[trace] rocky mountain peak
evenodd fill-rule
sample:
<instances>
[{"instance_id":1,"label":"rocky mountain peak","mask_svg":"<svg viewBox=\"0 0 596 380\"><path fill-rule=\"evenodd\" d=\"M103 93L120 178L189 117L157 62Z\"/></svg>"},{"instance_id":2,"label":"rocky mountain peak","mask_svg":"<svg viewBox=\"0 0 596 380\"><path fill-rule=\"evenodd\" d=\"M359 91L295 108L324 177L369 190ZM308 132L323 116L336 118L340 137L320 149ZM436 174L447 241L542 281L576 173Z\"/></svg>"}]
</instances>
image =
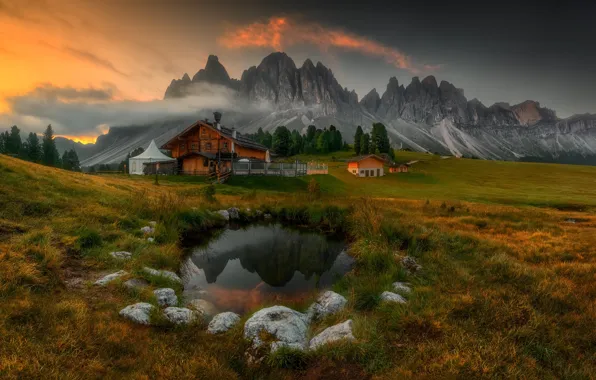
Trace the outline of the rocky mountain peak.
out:
<instances>
[{"instance_id":1,"label":"rocky mountain peak","mask_svg":"<svg viewBox=\"0 0 596 380\"><path fill-rule=\"evenodd\" d=\"M430 75L423 79L422 84L426 87L434 88L438 88L438 85L436 79L433 75Z\"/></svg>"},{"instance_id":2,"label":"rocky mountain peak","mask_svg":"<svg viewBox=\"0 0 596 380\"><path fill-rule=\"evenodd\" d=\"M186 73L185 72L182 78L182 81L185 82L189 82L191 81L190 76Z\"/></svg>"},{"instance_id":3,"label":"rocky mountain peak","mask_svg":"<svg viewBox=\"0 0 596 380\"><path fill-rule=\"evenodd\" d=\"M531 126L539 122L544 120L551 121L557 120L556 115L554 111L549 109L540 107L540 103L535 101L527 100L521 103L510 107L515 114L518 120L521 125Z\"/></svg>"},{"instance_id":4,"label":"rocky mountain peak","mask_svg":"<svg viewBox=\"0 0 596 380\"><path fill-rule=\"evenodd\" d=\"M381 103L381 99L375 88L373 88L368 94L364 96L360 102L360 105L365 108L365 109L371 113L376 113Z\"/></svg>"}]
</instances>

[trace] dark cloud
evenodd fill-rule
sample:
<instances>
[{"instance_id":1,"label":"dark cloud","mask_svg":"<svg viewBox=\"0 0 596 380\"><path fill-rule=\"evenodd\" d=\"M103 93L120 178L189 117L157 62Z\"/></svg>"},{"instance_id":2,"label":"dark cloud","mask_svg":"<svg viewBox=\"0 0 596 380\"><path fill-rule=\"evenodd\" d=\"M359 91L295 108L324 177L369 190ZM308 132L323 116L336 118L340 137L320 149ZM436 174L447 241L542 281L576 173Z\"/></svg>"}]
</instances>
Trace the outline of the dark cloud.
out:
<instances>
[{"instance_id":1,"label":"dark cloud","mask_svg":"<svg viewBox=\"0 0 596 380\"><path fill-rule=\"evenodd\" d=\"M111 62L96 55L88 51L82 50L76 48L70 47L63 47L61 50L74 57L79 59L93 64L99 67L105 68L118 74L124 76L129 76L115 67Z\"/></svg>"},{"instance_id":2,"label":"dark cloud","mask_svg":"<svg viewBox=\"0 0 596 380\"><path fill-rule=\"evenodd\" d=\"M68 87L59 88L48 85L40 86L26 95L9 97L7 101L11 110L10 114L0 115L0 126L5 127L16 124L26 132L38 132L45 126L51 123L58 135L96 135L107 126L141 125L165 120L194 115L205 109L215 109L246 113L263 111L268 105L257 107L238 100L232 90L219 86L207 84L197 84L191 96L181 99L175 99L148 101L112 100L112 89L96 89L92 88L80 89Z\"/></svg>"},{"instance_id":3,"label":"dark cloud","mask_svg":"<svg viewBox=\"0 0 596 380\"><path fill-rule=\"evenodd\" d=\"M92 88L80 89L72 87L57 87L50 84L42 84L33 90L28 96L41 99L67 102L78 101L108 101L113 99L114 93L118 90L110 87L104 88Z\"/></svg>"}]
</instances>

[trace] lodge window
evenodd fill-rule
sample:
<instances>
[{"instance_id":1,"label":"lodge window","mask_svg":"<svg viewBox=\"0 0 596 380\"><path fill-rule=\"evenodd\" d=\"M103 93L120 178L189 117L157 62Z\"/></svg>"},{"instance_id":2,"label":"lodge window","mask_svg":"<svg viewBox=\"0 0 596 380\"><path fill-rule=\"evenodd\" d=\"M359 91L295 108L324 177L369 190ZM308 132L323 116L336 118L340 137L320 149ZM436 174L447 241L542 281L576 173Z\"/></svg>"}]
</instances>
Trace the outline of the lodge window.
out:
<instances>
[{"instance_id":1,"label":"lodge window","mask_svg":"<svg viewBox=\"0 0 596 380\"><path fill-rule=\"evenodd\" d=\"M185 151L186 147L186 144L185 143L181 143L179 146L180 151Z\"/></svg>"},{"instance_id":2,"label":"lodge window","mask_svg":"<svg viewBox=\"0 0 596 380\"><path fill-rule=\"evenodd\" d=\"M360 174L364 174L364 170L360 170Z\"/></svg>"},{"instance_id":3,"label":"lodge window","mask_svg":"<svg viewBox=\"0 0 596 380\"><path fill-rule=\"evenodd\" d=\"M212 148L212 146L210 142L209 142L205 144L206 150L211 150Z\"/></svg>"},{"instance_id":4,"label":"lodge window","mask_svg":"<svg viewBox=\"0 0 596 380\"><path fill-rule=\"evenodd\" d=\"M226 149L228 148L228 142L226 141L227 142L223 142L223 148Z\"/></svg>"},{"instance_id":5,"label":"lodge window","mask_svg":"<svg viewBox=\"0 0 596 380\"><path fill-rule=\"evenodd\" d=\"M200 132L201 137L207 137L207 130L203 128L202 128Z\"/></svg>"},{"instance_id":6,"label":"lodge window","mask_svg":"<svg viewBox=\"0 0 596 380\"><path fill-rule=\"evenodd\" d=\"M191 146L191 150L198 150L198 143L192 143Z\"/></svg>"}]
</instances>

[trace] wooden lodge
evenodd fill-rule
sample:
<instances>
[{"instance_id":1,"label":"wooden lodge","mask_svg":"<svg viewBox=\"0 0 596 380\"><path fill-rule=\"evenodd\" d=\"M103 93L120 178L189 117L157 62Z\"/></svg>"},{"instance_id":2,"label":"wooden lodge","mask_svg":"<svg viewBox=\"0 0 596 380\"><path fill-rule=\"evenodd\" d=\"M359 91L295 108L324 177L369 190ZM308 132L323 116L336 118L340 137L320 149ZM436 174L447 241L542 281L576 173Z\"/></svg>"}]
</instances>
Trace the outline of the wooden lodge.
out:
<instances>
[{"instance_id":1,"label":"wooden lodge","mask_svg":"<svg viewBox=\"0 0 596 380\"><path fill-rule=\"evenodd\" d=\"M232 172L233 162L241 159L253 162L269 162L270 158L268 148L240 134L233 128L227 128L220 124L221 116L220 112L214 112L215 119L213 123L206 120L199 120L161 146L161 149L170 150L173 158L177 159L178 173L189 175L209 175Z\"/></svg>"},{"instance_id":2,"label":"wooden lodge","mask_svg":"<svg viewBox=\"0 0 596 380\"><path fill-rule=\"evenodd\" d=\"M358 156L348 160L348 166L347 170L356 176L361 177L377 177L384 176L384 164L386 161L382 157L373 154L371 155Z\"/></svg>"}]
</instances>

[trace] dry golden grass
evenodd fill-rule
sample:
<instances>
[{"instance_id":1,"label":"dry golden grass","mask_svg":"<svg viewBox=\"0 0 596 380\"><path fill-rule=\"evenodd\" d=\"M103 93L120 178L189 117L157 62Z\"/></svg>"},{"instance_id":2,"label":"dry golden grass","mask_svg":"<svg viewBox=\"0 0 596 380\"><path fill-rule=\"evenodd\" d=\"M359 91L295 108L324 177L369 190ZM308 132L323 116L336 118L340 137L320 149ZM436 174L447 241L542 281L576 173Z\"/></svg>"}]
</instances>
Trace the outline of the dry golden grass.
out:
<instances>
[{"instance_id":1,"label":"dry golden grass","mask_svg":"<svg viewBox=\"0 0 596 380\"><path fill-rule=\"evenodd\" d=\"M479 378L593 378L596 371L596 263L596 216L590 208L582 212L518 205L474 203L457 200L438 200L383 198L360 198L357 191L339 196L322 184L322 198L312 201L305 191L287 193L229 186L218 187L216 204L205 201L194 183L162 181L157 188L144 178L90 176L47 168L0 156L0 378L136 378L274 378ZM358 257L358 267L334 287L350 300L346 310L312 326L315 332L352 317L358 343L332 346L305 357L288 355L256 365L247 364L241 326L222 336L209 336L200 325L183 328L136 326L118 317L120 308L149 296L125 292L116 282L102 290L89 284L104 273L122 269L135 273L142 265L176 269L182 254L176 241L180 220L173 215L198 206L197 215L189 215L204 226L214 223L201 215L202 210L234 205L238 207L263 207L274 212L302 210L329 220L332 211L320 211L329 206L351 209L347 221L341 222L351 235L353 254ZM378 294L396 280L410 281L414 290L406 306L378 305ZM425 269L414 276L402 270L396 260L406 254L415 256ZM137 230L151 220L159 220L158 244L148 244ZM134 255L132 262L120 263L110 259L107 252L126 249ZM547 199L540 193L533 199Z\"/></svg>"}]
</instances>

